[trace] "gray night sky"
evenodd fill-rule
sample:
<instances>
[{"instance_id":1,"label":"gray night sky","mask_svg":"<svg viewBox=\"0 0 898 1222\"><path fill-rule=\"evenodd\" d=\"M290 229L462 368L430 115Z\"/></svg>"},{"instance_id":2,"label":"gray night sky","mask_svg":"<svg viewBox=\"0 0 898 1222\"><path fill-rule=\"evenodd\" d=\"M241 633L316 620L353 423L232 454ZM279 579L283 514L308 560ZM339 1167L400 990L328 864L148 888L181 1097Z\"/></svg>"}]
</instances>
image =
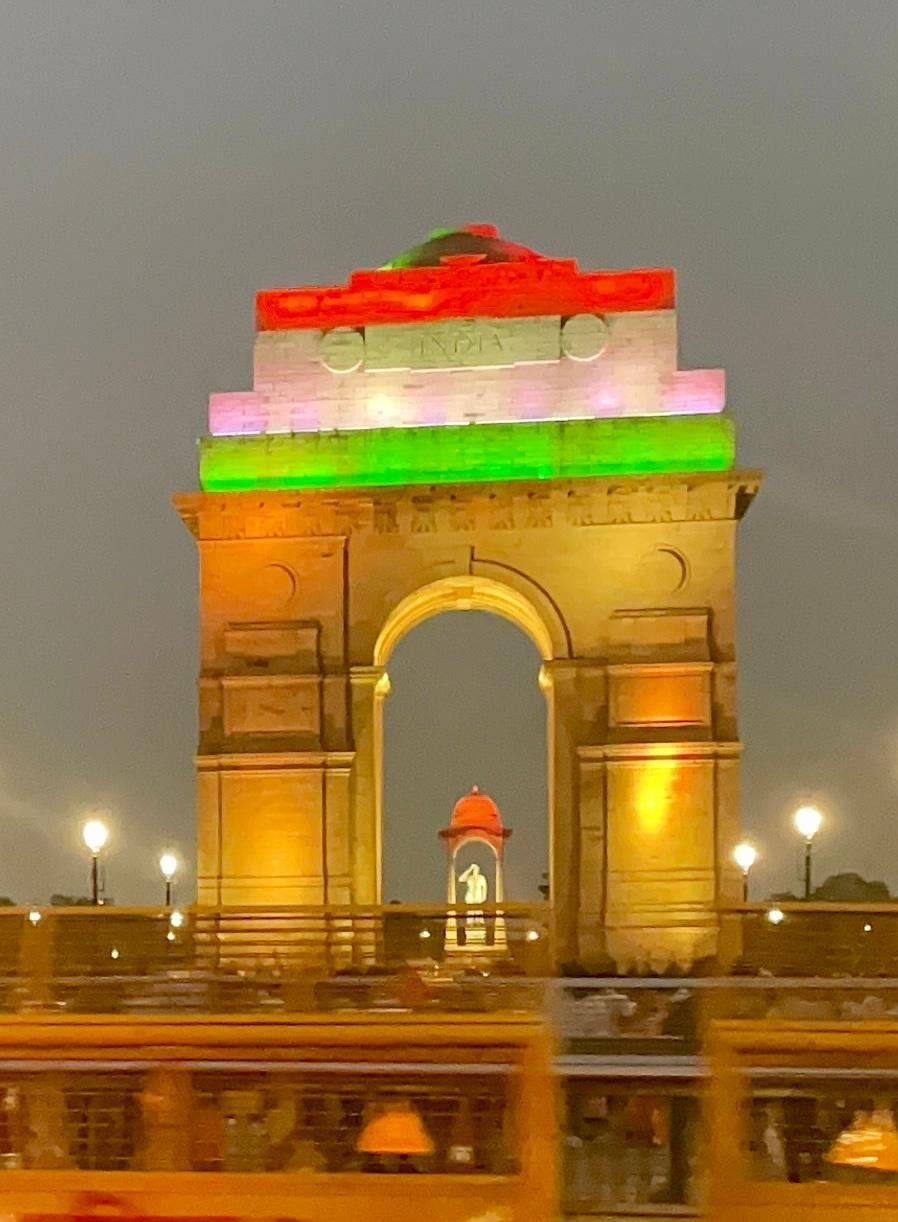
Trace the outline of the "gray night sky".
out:
<instances>
[{"instance_id":1,"label":"gray night sky","mask_svg":"<svg viewBox=\"0 0 898 1222\"><path fill-rule=\"evenodd\" d=\"M154 854L164 839L192 848L195 640L195 548L167 502L171 491L195 487L194 449L209 391L250 386L254 290L283 283L342 282L353 267L377 265L439 224L492 220L511 238L591 267L673 265L678 269L682 367L725 365L743 465L766 467L767 485L741 528L739 616L745 824L766 853L758 886L792 885L798 860L785 816L795 797L814 790L830 816L818 846L821 872L850 868L898 886L894 825L898 804L898 415L895 204L898 188L898 4L893 0L695 0L529 0L181 1L6 0L0 15L0 158L2 162L0 584L0 891L26 901L84 887L75 814L88 802L116 811L120 839L110 865L110 891L123 902L155 896ZM514 892L532 893L544 856L544 730L533 648L510 626L486 617L453 615L425 623L396 650L388 724L388 892L437 899L443 875L435 833L455 796L475 780L495 794L514 829ZM418 855L403 870L396 858L412 843Z\"/></svg>"}]
</instances>

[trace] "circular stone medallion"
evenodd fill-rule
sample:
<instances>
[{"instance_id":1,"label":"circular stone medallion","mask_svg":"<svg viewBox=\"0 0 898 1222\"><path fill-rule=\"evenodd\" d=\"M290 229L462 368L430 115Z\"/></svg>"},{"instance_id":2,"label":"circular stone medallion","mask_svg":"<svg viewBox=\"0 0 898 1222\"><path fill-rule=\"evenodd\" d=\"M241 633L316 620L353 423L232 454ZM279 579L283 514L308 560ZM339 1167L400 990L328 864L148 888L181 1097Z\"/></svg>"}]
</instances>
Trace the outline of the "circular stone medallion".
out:
<instances>
[{"instance_id":1,"label":"circular stone medallion","mask_svg":"<svg viewBox=\"0 0 898 1222\"><path fill-rule=\"evenodd\" d=\"M641 591L652 597L677 593L686 586L689 576L688 560L675 548L670 546L661 546L653 549L641 558L637 568L637 578Z\"/></svg>"},{"instance_id":2,"label":"circular stone medallion","mask_svg":"<svg viewBox=\"0 0 898 1222\"><path fill-rule=\"evenodd\" d=\"M357 330L350 328L338 328L324 334L321 339L320 356L322 362L329 371L336 373L347 373L358 369L364 360L365 344L363 335Z\"/></svg>"},{"instance_id":3,"label":"circular stone medallion","mask_svg":"<svg viewBox=\"0 0 898 1222\"><path fill-rule=\"evenodd\" d=\"M609 328L603 319L595 315L581 314L570 317L564 324L561 333L561 351L572 360L586 362L596 359L606 347L609 336Z\"/></svg>"},{"instance_id":4,"label":"circular stone medallion","mask_svg":"<svg viewBox=\"0 0 898 1222\"><path fill-rule=\"evenodd\" d=\"M297 576L291 567L282 563L275 562L266 565L256 573L253 580L254 598L259 605L270 611L281 611L288 607L295 596L298 586Z\"/></svg>"}]
</instances>

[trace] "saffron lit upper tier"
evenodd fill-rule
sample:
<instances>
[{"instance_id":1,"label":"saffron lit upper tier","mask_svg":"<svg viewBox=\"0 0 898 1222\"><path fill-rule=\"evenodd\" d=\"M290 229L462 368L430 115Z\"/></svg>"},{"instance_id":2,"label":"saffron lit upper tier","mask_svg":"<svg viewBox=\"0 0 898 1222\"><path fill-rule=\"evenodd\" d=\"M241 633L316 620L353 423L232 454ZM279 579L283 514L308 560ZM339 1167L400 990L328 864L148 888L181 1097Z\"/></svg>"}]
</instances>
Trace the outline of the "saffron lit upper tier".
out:
<instances>
[{"instance_id":1,"label":"saffron lit upper tier","mask_svg":"<svg viewBox=\"0 0 898 1222\"><path fill-rule=\"evenodd\" d=\"M725 407L723 370L678 371L674 276L670 269L579 272L575 261L550 259L503 239L492 226L479 225L436 232L380 269L354 272L345 286L267 290L257 294L253 390L211 395L210 434L228 436L480 423L502 423L717 413Z\"/></svg>"}]
</instances>

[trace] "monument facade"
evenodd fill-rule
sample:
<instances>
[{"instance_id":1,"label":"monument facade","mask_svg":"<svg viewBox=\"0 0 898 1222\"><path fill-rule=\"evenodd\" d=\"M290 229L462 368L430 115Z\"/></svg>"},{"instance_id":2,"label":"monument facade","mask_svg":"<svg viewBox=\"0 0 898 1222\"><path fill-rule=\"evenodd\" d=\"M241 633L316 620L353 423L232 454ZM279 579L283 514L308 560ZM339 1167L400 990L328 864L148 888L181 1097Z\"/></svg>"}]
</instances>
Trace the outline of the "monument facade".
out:
<instances>
[{"instance_id":1,"label":"monument facade","mask_svg":"<svg viewBox=\"0 0 898 1222\"><path fill-rule=\"evenodd\" d=\"M725 411L723 372L678 370L674 278L670 270L588 272L507 242L487 225L437 233L380 270L354 272L346 286L272 290L258 294L254 389L211 396L209 435L200 441L200 491L174 499L199 548L200 636L198 783L198 883L200 904L380 904L381 897L382 717L391 651L403 634L430 615L449 610L485 609L510 619L532 637L542 657L541 683L548 705L550 884L560 960L696 959L717 949L717 900L740 896L729 858L738 836L739 745L735 702L734 578L735 530L760 485L757 472L734 470L734 423Z\"/></svg>"}]
</instances>

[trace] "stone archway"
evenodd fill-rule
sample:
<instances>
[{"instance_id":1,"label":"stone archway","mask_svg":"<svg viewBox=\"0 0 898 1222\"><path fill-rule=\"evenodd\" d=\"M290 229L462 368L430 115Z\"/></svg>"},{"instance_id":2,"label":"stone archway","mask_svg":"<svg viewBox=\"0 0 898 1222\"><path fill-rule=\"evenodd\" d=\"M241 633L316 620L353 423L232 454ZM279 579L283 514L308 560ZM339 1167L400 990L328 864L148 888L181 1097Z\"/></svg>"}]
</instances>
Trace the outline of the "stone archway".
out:
<instances>
[{"instance_id":1,"label":"stone archway","mask_svg":"<svg viewBox=\"0 0 898 1222\"><path fill-rule=\"evenodd\" d=\"M304 494L268 493L184 496L177 503L200 545L203 663L200 681L198 876L203 903L379 904L381 726L378 705L387 691L385 663L396 640L420 618L453 607L483 607L511 619L538 643L549 709L552 892L560 957L595 963L608 950L621 962L665 956L686 960L715 950L718 900L737 890L728 855L738 833L738 752L735 716L733 625L733 534L757 484L756 477L729 473L445 487L424 494L405 489ZM275 588L270 573L291 575Z\"/></svg>"},{"instance_id":2,"label":"stone archway","mask_svg":"<svg viewBox=\"0 0 898 1222\"><path fill-rule=\"evenodd\" d=\"M736 725L734 611L735 528L760 485L758 473L734 471L735 429L724 409L723 372L679 369L673 271L665 268L590 272L507 241L489 225L438 232L378 270L356 271L345 285L269 290L257 296L254 389L211 396L209 435L200 441L200 493L175 498L200 551L201 644L198 755L198 893L204 904L379 904L382 719L389 651L411 624L438 610L478 605L513 620L538 643L549 706L552 895L559 957L581 963L688 960L716 952L719 901L740 895L729 853L738 837L738 734Z\"/></svg>"},{"instance_id":3,"label":"stone archway","mask_svg":"<svg viewBox=\"0 0 898 1222\"><path fill-rule=\"evenodd\" d=\"M557 650L566 651L566 634L563 622L553 608L549 614L534 603L539 591L528 590L528 594L495 578L474 573L433 579L400 599L389 611L374 646L372 667L355 672L359 698L354 710L357 734L370 717L373 731L363 737L373 745L371 756L359 755L356 760L356 775L360 783L366 770L372 770L376 795L375 816L376 823L377 901L382 903L385 752L384 743L384 704L392 689L388 668L393 651L403 638L426 620L445 613L478 611L493 614L520 630L534 645L543 664L539 669L538 684L546 703L546 838L550 877L553 862L554 796L551 781L554 750L550 735L555 723L553 712L553 686L548 675ZM370 884L361 877L356 881L360 891ZM519 577L517 586L526 588L526 582Z\"/></svg>"},{"instance_id":4,"label":"stone archway","mask_svg":"<svg viewBox=\"0 0 898 1222\"><path fill-rule=\"evenodd\" d=\"M565 649L566 629L556 610L550 624L531 599L538 592L534 586L529 597L518 588L477 571L470 573L437 578L409 593L390 610L374 645L372 665L385 667L396 644L406 633L429 617L448 611L478 610L492 612L513 623L531 638L544 662L554 659L558 651ZM518 586L526 587L527 583L518 573ZM477 562L477 570L489 567Z\"/></svg>"}]
</instances>

